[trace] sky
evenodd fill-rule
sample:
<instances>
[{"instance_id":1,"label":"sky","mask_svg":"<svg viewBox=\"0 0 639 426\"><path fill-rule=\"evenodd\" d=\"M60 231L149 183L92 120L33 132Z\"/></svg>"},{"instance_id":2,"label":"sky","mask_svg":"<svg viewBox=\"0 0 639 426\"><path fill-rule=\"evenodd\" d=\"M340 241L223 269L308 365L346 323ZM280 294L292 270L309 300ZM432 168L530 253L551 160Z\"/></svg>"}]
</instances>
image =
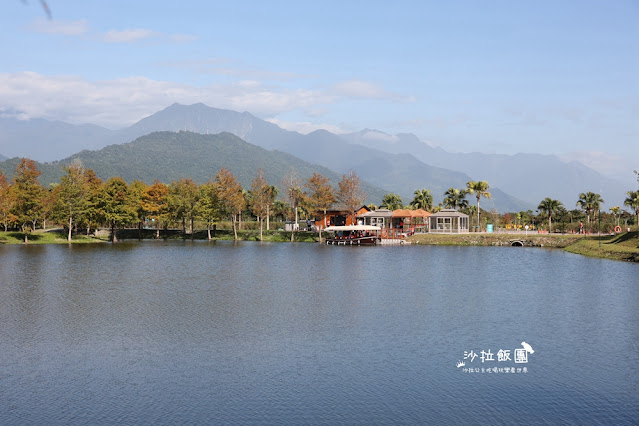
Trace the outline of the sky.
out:
<instances>
[{"instance_id":1,"label":"sky","mask_svg":"<svg viewBox=\"0 0 639 426\"><path fill-rule=\"evenodd\" d=\"M96 124L113 129L125 127L176 102L186 104L201 102L208 106L248 112L286 128L304 133L322 128L339 134L374 129L391 134L412 132L423 141L451 152L528 153L555 154L566 161L577 160L624 182L634 182L633 169L639 169L639 0L483 1L268 1L158 1L46 0L51 18L39 0L4 0L0 20L0 116Z\"/></svg>"}]
</instances>

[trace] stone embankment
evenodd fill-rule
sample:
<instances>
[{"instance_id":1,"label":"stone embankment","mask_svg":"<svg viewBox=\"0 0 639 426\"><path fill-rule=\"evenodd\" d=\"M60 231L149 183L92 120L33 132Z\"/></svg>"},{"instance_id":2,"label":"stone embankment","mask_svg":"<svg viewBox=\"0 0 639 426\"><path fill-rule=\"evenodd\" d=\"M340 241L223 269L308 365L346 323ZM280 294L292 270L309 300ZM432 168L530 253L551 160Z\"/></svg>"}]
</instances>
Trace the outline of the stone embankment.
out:
<instances>
[{"instance_id":1,"label":"stone embankment","mask_svg":"<svg viewBox=\"0 0 639 426\"><path fill-rule=\"evenodd\" d=\"M410 237L409 240L412 244L433 245L454 245L477 246L518 246L537 247L564 248L572 244L582 236L570 234L531 234L526 235L518 234L502 234L470 233L468 234L421 234Z\"/></svg>"}]
</instances>

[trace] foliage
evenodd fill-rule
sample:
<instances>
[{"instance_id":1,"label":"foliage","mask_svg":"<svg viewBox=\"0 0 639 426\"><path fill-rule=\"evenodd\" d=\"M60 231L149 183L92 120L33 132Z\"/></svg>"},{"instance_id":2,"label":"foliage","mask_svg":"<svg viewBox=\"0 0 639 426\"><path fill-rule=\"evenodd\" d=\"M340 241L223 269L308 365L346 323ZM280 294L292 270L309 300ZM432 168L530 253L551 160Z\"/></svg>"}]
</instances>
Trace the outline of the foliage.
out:
<instances>
[{"instance_id":1,"label":"foliage","mask_svg":"<svg viewBox=\"0 0 639 426\"><path fill-rule=\"evenodd\" d=\"M351 214L355 212L357 208L361 206L366 198L366 193L361 190L360 180L356 173L350 169L348 173L343 175L341 180L338 184L338 190L336 196L338 202Z\"/></svg>"},{"instance_id":2,"label":"foliage","mask_svg":"<svg viewBox=\"0 0 639 426\"><path fill-rule=\"evenodd\" d=\"M73 227L81 216L87 213L89 206L89 188L85 176L85 170L81 163L77 162L69 166L64 167L66 174L60 179L60 184L55 187L53 191L53 217L57 219L62 219L67 223L68 229L67 241L71 242Z\"/></svg>"},{"instance_id":3,"label":"foliage","mask_svg":"<svg viewBox=\"0 0 639 426\"><path fill-rule=\"evenodd\" d=\"M131 203L128 192L128 187L125 181L120 177L112 177L107 180L98 197L97 203L97 207L105 221L109 223L111 228L111 236L113 243L117 242L117 228L129 223L133 222L137 219L136 210L136 206Z\"/></svg>"},{"instance_id":4,"label":"foliage","mask_svg":"<svg viewBox=\"0 0 639 426\"><path fill-rule=\"evenodd\" d=\"M464 209L468 207L468 202L465 198L467 194L467 191L450 187L444 194L444 198L443 203L446 208L458 209Z\"/></svg>"},{"instance_id":5,"label":"foliage","mask_svg":"<svg viewBox=\"0 0 639 426\"><path fill-rule=\"evenodd\" d=\"M628 190L626 199L624 201L624 205L625 205L633 209L637 217L637 221L638 231L639 229L639 190L635 191L629 191Z\"/></svg>"},{"instance_id":6,"label":"foliage","mask_svg":"<svg viewBox=\"0 0 639 426\"><path fill-rule=\"evenodd\" d=\"M546 214L548 218L549 224L549 231L552 232L552 216L557 212L558 208L562 206L562 203L558 200L547 197L543 200L542 200L538 206L538 210L542 213Z\"/></svg>"},{"instance_id":7,"label":"foliage","mask_svg":"<svg viewBox=\"0 0 639 426\"><path fill-rule=\"evenodd\" d=\"M231 216L234 234L234 237L237 241L237 227L236 223L237 219L237 214L243 210L246 204L244 196L242 192L242 186L234 175L227 168L221 168L216 175L216 183L218 187L218 196L224 213Z\"/></svg>"},{"instance_id":8,"label":"foliage","mask_svg":"<svg viewBox=\"0 0 639 426\"><path fill-rule=\"evenodd\" d=\"M383 198L380 207L385 208L392 211L404 208L403 207L403 202L401 198L398 194L392 193L387 193Z\"/></svg>"},{"instance_id":9,"label":"foliage","mask_svg":"<svg viewBox=\"0 0 639 426\"><path fill-rule=\"evenodd\" d=\"M491 198L491 193L487 191L490 187L486 181L468 181L467 184L467 192L471 194L475 194L477 201L477 222L479 227L480 221L480 198L483 197L487 198Z\"/></svg>"},{"instance_id":10,"label":"foliage","mask_svg":"<svg viewBox=\"0 0 639 426\"><path fill-rule=\"evenodd\" d=\"M9 223L13 222L18 219L12 212L14 201L13 197L13 193L10 186L8 181L6 175L0 171L0 222L4 227L5 232L7 231Z\"/></svg>"},{"instance_id":11,"label":"foliage","mask_svg":"<svg viewBox=\"0 0 639 426\"><path fill-rule=\"evenodd\" d=\"M43 202L44 188L38 183L38 178L41 173L34 161L28 159L22 158L16 169L16 173L12 187L13 195L13 207L12 211L25 234L25 244L28 239L27 235L30 230L35 229L35 225L43 210Z\"/></svg>"},{"instance_id":12,"label":"foliage","mask_svg":"<svg viewBox=\"0 0 639 426\"><path fill-rule=\"evenodd\" d=\"M170 191L169 187L156 179L153 184L145 188L140 200L140 206L144 216L146 218L156 222L158 230L164 224L166 225L169 219L169 206L168 199Z\"/></svg>"},{"instance_id":13,"label":"foliage","mask_svg":"<svg viewBox=\"0 0 639 426\"><path fill-rule=\"evenodd\" d=\"M430 190L424 189L414 191L414 197L410 204L412 206L416 209L422 209L428 211L432 210L433 204L433 198Z\"/></svg>"},{"instance_id":14,"label":"foliage","mask_svg":"<svg viewBox=\"0 0 639 426\"><path fill-rule=\"evenodd\" d=\"M177 181L173 181L169 186L169 192L167 200L171 220L182 223L183 234L186 234L186 223L189 222L189 228L192 234L193 228L193 224L195 217L195 209L198 199L198 185L190 178L181 178Z\"/></svg>"},{"instance_id":15,"label":"foliage","mask_svg":"<svg viewBox=\"0 0 639 426\"><path fill-rule=\"evenodd\" d=\"M195 208L197 215L205 221L207 226L207 234L209 241L211 238L211 225L220 220L220 212L221 208L217 185L214 181L210 180L199 187L198 201Z\"/></svg>"},{"instance_id":16,"label":"foliage","mask_svg":"<svg viewBox=\"0 0 639 426\"><path fill-rule=\"evenodd\" d=\"M588 229L590 229L590 215L594 212L599 210L601 205L604 201L600 195L592 192L585 193L580 193L579 198L576 204L579 207L585 212L587 219Z\"/></svg>"},{"instance_id":17,"label":"foliage","mask_svg":"<svg viewBox=\"0 0 639 426\"><path fill-rule=\"evenodd\" d=\"M260 223L260 241L263 241L263 222L267 214L269 204L271 201L272 190L264 177L263 169L258 169L256 177L253 179L251 187L251 210L258 219Z\"/></svg>"}]
</instances>

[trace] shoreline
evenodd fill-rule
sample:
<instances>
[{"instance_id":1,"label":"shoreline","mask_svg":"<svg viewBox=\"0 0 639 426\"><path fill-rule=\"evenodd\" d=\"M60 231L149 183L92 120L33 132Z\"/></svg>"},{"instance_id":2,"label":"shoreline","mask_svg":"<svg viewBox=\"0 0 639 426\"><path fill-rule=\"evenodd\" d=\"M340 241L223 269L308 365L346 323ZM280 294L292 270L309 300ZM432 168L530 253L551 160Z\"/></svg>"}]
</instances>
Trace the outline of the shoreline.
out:
<instances>
[{"instance_id":1,"label":"shoreline","mask_svg":"<svg viewBox=\"0 0 639 426\"><path fill-rule=\"evenodd\" d=\"M639 239L636 231L610 235L550 234L487 233L450 234L422 234L414 235L406 239L406 245L488 246L517 246L561 249L571 253L583 255L590 257L633 262L639 262ZM29 245L52 244L69 244L66 238L66 233L58 229L53 229L29 234ZM119 241L144 240L155 240L155 230L126 229L117 232ZM82 235L74 236L70 244L94 244L109 243L108 232L100 231L97 236L88 236ZM24 234L20 232L0 232L0 245L24 245ZM287 231L264 231L264 242L290 242L291 233ZM295 235L295 242L317 243L317 232L297 231ZM238 241L259 241L259 230L240 230L238 234ZM184 235L179 231L174 230L159 238L166 240L191 240L191 234ZM213 241L233 240L232 230L217 230ZM193 240L207 240L207 231L197 231L193 236Z\"/></svg>"}]
</instances>

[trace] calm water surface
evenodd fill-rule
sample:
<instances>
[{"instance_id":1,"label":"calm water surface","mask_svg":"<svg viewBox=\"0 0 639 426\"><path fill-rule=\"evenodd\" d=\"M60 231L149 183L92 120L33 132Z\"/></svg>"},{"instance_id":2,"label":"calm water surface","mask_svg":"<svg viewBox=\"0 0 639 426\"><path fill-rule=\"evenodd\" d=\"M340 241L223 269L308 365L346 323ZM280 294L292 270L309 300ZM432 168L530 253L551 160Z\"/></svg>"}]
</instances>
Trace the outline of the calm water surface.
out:
<instances>
[{"instance_id":1,"label":"calm water surface","mask_svg":"<svg viewBox=\"0 0 639 426\"><path fill-rule=\"evenodd\" d=\"M0 247L0 424L406 424L515 423L636 424L639 420L639 265L595 259L544 249L475 247L329 247L312 244L273 244L217 242L127 242L115 245ZM514 363L514 352L524 340L534 348L526 363ZM510 359L497 361L498 350L510 350ZM481 361L481 351L494 353L494 360Z\"/></svg>"}]
</instances>

